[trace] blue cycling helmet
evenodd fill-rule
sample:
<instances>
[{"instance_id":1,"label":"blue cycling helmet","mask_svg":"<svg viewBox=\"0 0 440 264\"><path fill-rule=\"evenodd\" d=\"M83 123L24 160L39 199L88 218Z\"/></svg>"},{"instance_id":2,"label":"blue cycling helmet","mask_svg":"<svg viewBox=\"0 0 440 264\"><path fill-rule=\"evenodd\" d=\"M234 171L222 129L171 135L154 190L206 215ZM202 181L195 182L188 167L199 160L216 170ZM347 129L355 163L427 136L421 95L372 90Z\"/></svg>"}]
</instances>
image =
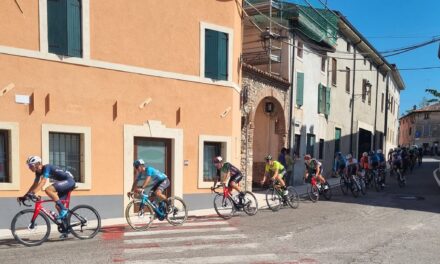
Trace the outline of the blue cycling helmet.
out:
<instances>
[{"instance_id":1,"label":"blue cycling helmet","mask_svg":"<svg viewBox=\"0 0 440 264\"><path fill-rule=\"evenodd\" d=\"M139 159L135 161L134 161L133 165L136 169L137 168L141 165L145 165L145 163L143 159Z\"/></svg>"}]
</instances>

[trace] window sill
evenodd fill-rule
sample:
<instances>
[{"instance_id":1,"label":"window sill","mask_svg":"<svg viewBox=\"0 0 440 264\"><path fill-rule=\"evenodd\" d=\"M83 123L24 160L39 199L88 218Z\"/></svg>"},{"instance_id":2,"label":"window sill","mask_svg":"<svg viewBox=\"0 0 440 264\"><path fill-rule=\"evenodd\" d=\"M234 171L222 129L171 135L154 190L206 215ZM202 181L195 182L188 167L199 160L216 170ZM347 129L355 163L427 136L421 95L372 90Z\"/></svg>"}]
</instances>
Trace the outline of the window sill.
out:
<instances>
[{"instance_id":1,"label":"window sill","mask_svg":"<svg viewBox=\"0 0 440 264\"><path fill-rule=\"evenodd\" d=\"M0 191L19 191L20 189L20 187L18 183L12 182L14 183L0 183Z\"/></svg>"}]
</instances>

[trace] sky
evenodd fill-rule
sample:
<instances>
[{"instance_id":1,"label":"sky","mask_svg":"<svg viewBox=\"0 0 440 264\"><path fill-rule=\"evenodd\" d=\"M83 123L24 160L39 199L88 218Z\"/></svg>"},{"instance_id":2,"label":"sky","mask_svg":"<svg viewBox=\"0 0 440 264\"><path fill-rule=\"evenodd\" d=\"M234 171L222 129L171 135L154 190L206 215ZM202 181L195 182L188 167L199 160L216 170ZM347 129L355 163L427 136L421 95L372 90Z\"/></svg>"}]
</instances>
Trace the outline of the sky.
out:
<instances>
[{"instance_id":1,"label":"sky","mask_svg":"<svg viewBox=\"0 0 440 264\"><path fill-rule=\"evenodd\" d=\"M430 40L434 37L440 37L440 0L322 0L330 9L340 11L373 46L380 52L408 46ZM428 99L433 98L430 94L426 93L424 89L431 88L440 90L440 68L427 70L401 70L400 73L406 86L401 94L400 115L404 113L415 105L419 105L424 96ZM438 58L439 42L437 42L409 52L386 58L389 63L395 63L399 69L427 67L440 67L440 59Z\"/></svg>"}]
</instances>

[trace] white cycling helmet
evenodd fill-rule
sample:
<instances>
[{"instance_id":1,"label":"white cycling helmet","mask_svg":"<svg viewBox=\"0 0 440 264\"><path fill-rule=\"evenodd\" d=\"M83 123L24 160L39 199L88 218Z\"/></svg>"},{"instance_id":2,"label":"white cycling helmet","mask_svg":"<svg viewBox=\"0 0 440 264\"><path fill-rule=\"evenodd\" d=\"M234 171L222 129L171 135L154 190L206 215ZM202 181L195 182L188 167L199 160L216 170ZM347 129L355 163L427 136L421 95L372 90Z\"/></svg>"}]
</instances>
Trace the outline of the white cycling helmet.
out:
<instances>
[{"instance_id":1,"label":"white cycling helmet","mask_svg":"<svg viewBox=\"0 0 440 264\"><path fill-rule=\"evenodd\" d=\"M383 153L382 152L381 148L380 150L379 148L376 152L379 154Z\"/></svg>"},{"instance_id":2,"label":"white cycling helmet","mask_svg":"<svg viewBox=\"0 0 440 264\"><path fill-rule=\"evenodd\" d=\"M352 157L352 155L351 154L347 154L346 157L346 159L351 159Z\"/></svg>"},{"instance_id":3,"label":"white cycling helmet","mask_svg":"<svg viewBox=\"0 0 440 264\"><path fill-rule=\"evenodd\" d=\"M213 163L221 163L223 160L221 156L218 156L213 159Z\"/></svg>"},{"instance_id":4,"label":"white cycling helmet","mask_svg":"<svg viewBox=\"0 0 440 264\"><path fill-rule=\"evenodd\" d=\"M32 156L28 157L28 158L26 162L29 165L33 165L37 163L41 163L42 160L41 159L39 156Z\"/></svg>"}]
</instances>

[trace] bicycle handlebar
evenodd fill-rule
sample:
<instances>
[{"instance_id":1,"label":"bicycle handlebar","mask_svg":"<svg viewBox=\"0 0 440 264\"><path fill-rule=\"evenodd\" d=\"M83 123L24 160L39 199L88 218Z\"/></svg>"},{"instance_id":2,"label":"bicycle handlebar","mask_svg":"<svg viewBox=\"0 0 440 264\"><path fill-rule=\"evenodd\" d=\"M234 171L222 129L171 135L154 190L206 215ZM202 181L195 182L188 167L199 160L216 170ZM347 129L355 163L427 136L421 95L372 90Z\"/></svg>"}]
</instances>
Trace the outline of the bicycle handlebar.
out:
<instances>
[{"instance_id":1,"label":"bicycle handlebar","mask_svg":"<svg viewBox=\"0 0 440 264\"><path fill-rule=\"evenodd\" d=\"M23 205L27 207L31 207L32 205L25 203L29 200L35 203L36 202L40 200L41 200L41 196L38 196L33 193L29 193L22 197L19 197L17 200L20 206Z\"/></svg>"}]
</instances>

